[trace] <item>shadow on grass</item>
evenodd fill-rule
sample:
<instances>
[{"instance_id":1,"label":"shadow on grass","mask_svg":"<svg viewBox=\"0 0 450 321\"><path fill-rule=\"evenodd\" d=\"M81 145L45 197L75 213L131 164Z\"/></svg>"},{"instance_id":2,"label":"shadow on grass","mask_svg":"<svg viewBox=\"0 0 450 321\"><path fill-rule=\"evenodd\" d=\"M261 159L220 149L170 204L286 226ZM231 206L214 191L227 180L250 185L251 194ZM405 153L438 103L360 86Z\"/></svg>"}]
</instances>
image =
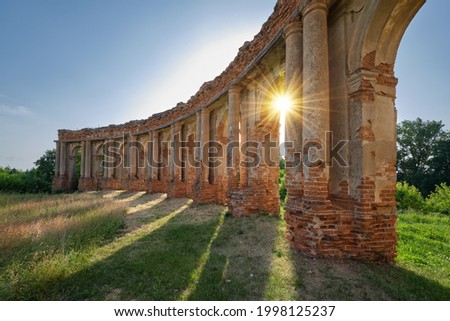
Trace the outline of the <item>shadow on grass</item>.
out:
<instances>
[{"instance_id":1,"label":"shadow on grass","mask_svg":"<svg viewBox=\"0 0 450 321\"><path fill-rule=\"evenodd\" d=\"M44 271L40 280L25 278L16 285L18 292L7 297L11 299L60 300L450 300L450 289L397 265L379 265L346 260L331 260L309 259L291 249L285 239L285 223L272 217L258 216L243 218L225 217L223 206L193 206L188 199L168 199L162 194L121 194L121 199L131 205L127 219L127 225L120 236L110 239L101 247L81 255L73 262L69 252L68 257L54 263L58 269L68 269L67 273L46 274L52 267ZM78 264L75 269L72 262Z\"/></svg>"},{"instance_id":2,"label":"shadow on grass","mask_svg":"<svg viewBox=\"0 0 450 321\"><path fill-rule=\"evenodd\" d=\"M270 271L274 254L274 242L277 235L277 220L266 216L257 216L244 218L227 217L224 221L223 225L211 247L208 260L204 266L202 273L194 290L184 299L195 300L265 300L266 284L270 276Z\"/></svg>"},{"instance_id":3,"label":"shadow on grass","mask_svg":"<svg viewBox=\"0 0 450 321\"><path fill-rule=\"evenodd\" d=\"M57 294L57 289L60 283L70 275L85 268L91 260L95 262L99 259L91 256L107 256L108 251L114 250L114 245L131 243L136 239L143 237L146 232L145 227L155 222L163 221L181 209L185 209L189 200L166 200L166 195L148 195L132 202L134 206L128 209L134 209L127 219L123 229L123 216L110 217L105 211L103 218L93 217L93 220L82 221L68 230L64 229L63 233L57 233L53 230L48 231L52 234L42 235L42 239L32 240L17 243L2 252L0 259L0 299L15 300L39 300L64 298L66 291ZM116 234L122 225L122 232L120 236Z\"/></svg>"},{"instance_id":4,"label":"shadow on grass","mask_svg":"<svg viewBox=\"0 0 450 321\"><path fill-rule=\"evenodd\" d=\"M53 287L44 297L49 299L68 300L177 300L188 286L191 279L191 275L205 251L220 221L220 216L216 215L210 220L194 224L187 223L182 217L197 209L186 207L180 207L178 212L172 212L147 225L149 226L128 235L129 240L118 240L116 245L97 254L101 258L98 262L69 277Z\"/></svg>"},{"instance_id":5,"label":"shadow on grass","mask_svg":"<svg viewBox=\"0 0 450 321\"><path fill-rule=\"evenodd\" d=\"M266 281L270 273L271 261L273 257L273 244L277 234L277 220L268 217L240 218L225 218L224 208L219 206L191 206L174 215L167 215L149 224L161 224L156 228L148 231L145 227L130 234L136 234L129 244L105 249L104 253L98 253L99 261L49 288L42 297L54 300L241 300L264 300L266 289ZM161 209L168 207L161 203Z\"/></svg>"},{"instance_id":6,"label":"shadow on grass","mask_svg":"<svg viewBox=\"0 0 450 321\"><path fill-rule=\"evenodd\" d=\"M376 265L368 267L369 271L367 277L373 284L388 293L393 300L431 300L438 301L443 300L447 301L450 300L450 288L446 287L435 281L424 277L414 272L398 266L391 266Z\"/></svg>"},{"instance_id":7,"label":"shadow on grass","mask_svg":"<svg viewBox=\"0 0 450 321\"><path fill-rule=\"evenodd\" d=\"M297 289L299 300L375 300L379 301L388 300L450 300L450 289L435 281L396 265L390 265L362 262L349 260L312 259L304 256L300 253L293 251L295 271L301 284Z\"/></svg>"}]
</instances>

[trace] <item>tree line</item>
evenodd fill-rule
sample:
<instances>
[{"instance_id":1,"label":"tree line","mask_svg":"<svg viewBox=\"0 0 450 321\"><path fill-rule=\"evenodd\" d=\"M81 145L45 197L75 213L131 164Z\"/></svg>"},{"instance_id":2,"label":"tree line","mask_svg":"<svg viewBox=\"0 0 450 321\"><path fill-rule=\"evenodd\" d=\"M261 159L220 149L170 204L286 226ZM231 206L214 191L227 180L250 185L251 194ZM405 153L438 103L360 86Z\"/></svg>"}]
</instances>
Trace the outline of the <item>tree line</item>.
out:
<instances>
[{"instance_id":1,"label":"tree line","mask_svg":"<svg viewBox=\"0 0 450 321\"><path fill-rule=\"evenodd\" d=\"M28 193L50 193L52 190L52 180L54 175L56 152L53 148L53 150L47 150L38 160L34 162L35 167L25 171L9 167L10 166L2 167L0 165L0 191L5 192Z\"/></svg>"},{"instance_id":2,"label":"tree line","mask_svg":"<svg viewBox=\"0 0 450 321\"><path fill-rule=\"evenodd\" d=\"M419 118L412 121L406 120L401 122L397 127L398 136L397 141L397 180L400 182L405 182L416 187L421 193L425 197L435 190L435 187L443 183L450 186L450 132L444 129L444 124L440 121L426 121Z\"/></svg>"},{"instance_id":3,"label":"tree line","mask_svg":"<svg viewBox=\"0 0 450 321\"><path fill-rule=\"evenodd\" d=\"M422 211L450 214L450 132L443 129L446 126L440 121L426 121L419 118L412 121L406 120L401 122L397 127L397 189L396 196L399 209L405 210L410 209Z\"/></svg>"}]
</instances>

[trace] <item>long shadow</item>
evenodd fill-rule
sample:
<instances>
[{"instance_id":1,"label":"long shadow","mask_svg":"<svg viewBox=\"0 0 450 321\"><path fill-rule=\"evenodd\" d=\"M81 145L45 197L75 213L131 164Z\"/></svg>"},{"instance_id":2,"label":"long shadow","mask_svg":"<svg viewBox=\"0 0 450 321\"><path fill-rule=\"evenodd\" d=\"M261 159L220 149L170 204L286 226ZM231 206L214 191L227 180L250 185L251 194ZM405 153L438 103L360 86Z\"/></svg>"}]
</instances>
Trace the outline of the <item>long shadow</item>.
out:
<instances>
[{"instance_id":1,"label":"long shadow","mask_svg":"<svg viewBox=\"0 0 450 321\"><path fill-rule=\"evenodd\" d=\"M407 269L393 265L367 265L368 272L367 277L375 286L378 286L391 296L395 300L427 300L438 301L442 300L446 301L450 301L450 288L446 287L435 281L427 278Z\"/></svg>"},{"instance_id":2,"label":"long shadow","mask_svg":"<svg viewBox=\"0 0 450 321\"><path fill-rule=\"evenodd\" d=\"M274 250L274 241L277 235L277 229L278 221L274 218L262 216L240 218L226 217L216 239L212 244L208 259L195 288L186 299L191 300L265 300L265 286L270 276L270 272Z\"/></svg>"},{"instance_id":3,"label":"long shadow","mask_svg":"<svg viewBox=\"0 0 450 321\"><path fill-rule=\"evenodd\" d=\"M175 300L188 285L192 271L196 268L199 259L204 252L219 222L219 215L208 221L195 224L188 224L183 218L188 212L195 211L195 207L187 208L172 216L168 215L154 222L155 223L165 220L163 224L152 230L148 231L142 230L136 238L131 243L116 250L105 251L106 255L98 262L71 276L45 289L40 298L54 300Z\"/></svg>"},{"instance_id":4,"label":"long shadow","mask_svg":"<svg viewBox=\"0 0 450 321\"><path fill-rule=\"evenodd\" d=\"M341 301L352 300L374 300L378 301L395 300L450 300L450 289L434 281L406 269L393 264L392 265L371 263L349 260L315 259L308 258L292 249L297 277L300 281L300 285L297 289L299 300L337 300Z\"/></svg>"}]
</instances>

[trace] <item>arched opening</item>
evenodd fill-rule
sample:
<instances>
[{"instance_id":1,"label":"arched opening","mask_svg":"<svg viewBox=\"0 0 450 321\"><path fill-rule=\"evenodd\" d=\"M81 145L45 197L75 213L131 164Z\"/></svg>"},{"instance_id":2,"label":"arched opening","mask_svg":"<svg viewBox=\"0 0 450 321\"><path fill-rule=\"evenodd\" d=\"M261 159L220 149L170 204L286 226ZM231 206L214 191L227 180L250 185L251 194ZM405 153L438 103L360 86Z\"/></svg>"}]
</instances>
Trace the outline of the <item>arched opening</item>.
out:
<instances>
[{"instance_id":1,"label":"arched opening","mask_svg":"<svg viewBox=\"0 0 450 321\"><path fill-rule=\"evenodd\" d=\"M70 146L69 162L68 167L69 180L70 190L74 191L78 190L78 186L79 180L81 176L81 171L82 149L80 144L75 144L77 145Z\"/></svg>"},{"instance_id":2,"label":"arched opening","mask_svg":"<svg viewBox=\"0 0 450 321\"><path fill-rule=\"evenodd\" d=\"M104 157L103 150L103 143L101 142L95 142L93 148L94 152L93 159L93 170L92 174L94 179L94 183L97 190L99 190L103 189L103 183L105 176L105 169L102 165Z\"/></svg>"},{"instance_id":3,"label":"arched opening","mask_svg":"<svg viewBox=\"0 0 450 321\"><path fill-rule=\"evenodd\" d=\"M395 72L399 80L397 87L397 95L396 104L398 108L398 120L413 119L419 117L425 120L435 120L442 119L447 128L450 126L450 113L441 113L448 105L448 94L447 89L450 82L450 76L448 72L450 65L448 58L450 54L450 49L447 45L449 37L442 31L450 29L450 23L446 16L450 6L447 1L428 1L420 10L407 29L399 47L395 67ZM424 91L424 84L428 86Z\"/></svg>"},{"instance_id":4,"label":"arched opening","mask_svg":"<svg viewBox=\"0 0 450 321\"><path fill-rule=\"evenodd\" d=\"M187 121L183 126L186 145L183 149L183 157L185 166L184 173L184 181L183 181L186 185L186 189L187 195L192 196L194 191L193 187L196 180L196 170L195 161L196 163L195 154L195 141L196 125L195 118Z\"/></svg>"}]
</instances>

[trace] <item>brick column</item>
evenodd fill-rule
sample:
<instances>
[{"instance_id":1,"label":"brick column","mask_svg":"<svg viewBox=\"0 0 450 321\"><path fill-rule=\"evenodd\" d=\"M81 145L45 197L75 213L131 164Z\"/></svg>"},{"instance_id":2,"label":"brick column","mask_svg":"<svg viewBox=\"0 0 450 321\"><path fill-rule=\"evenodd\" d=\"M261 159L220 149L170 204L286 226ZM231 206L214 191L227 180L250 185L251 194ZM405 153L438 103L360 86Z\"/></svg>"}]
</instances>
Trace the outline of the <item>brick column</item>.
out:
<instances>
[{"instance_id":1,"label":"brick column","mask_svg":"<svg viewBox=\"0 0 450 321\"><path fill-rule=\"evenodd\" d=\"M59 177L60 173L60 154L61 150L60 149L60 142L58 141L56 141L55 164L55 177Z\"/></svg>"},{"instance_id":2,"label":"brick column","mask_svg":"<svg viewBox=\"0 0 450 321\"><path fill-rule=\"evenodd\" d=\"M202 132L201 127L202 121L201 112L200 110L196 112L196 127L195 142L199 144L199 145L194 151L194 156L196 163L196 174L195 181L197 184L200 183L201 179L202 163L202 151L201 140L202 142L201 136Z\"/></svg>"},{"instance_id":3,"label":"brick column","mask_svg":"<svg viewBox=\"0 0 450 321\"><path fill-rule=\"evenodd\" d=\"M86 157L86 143L87 142L83 141L81 143L81 156L80 173L80 178L84 178L86 177L85 173Z\"/></svg>"},{"instance_id":4,"label":"brick column","mask_svg":"<svg viewBox=\"0 0 450 321\"><path fill-rule=\"evenodd\" d=\"M247 150L244 150L241 152L240 148L244 143L249 141L249 118L250 110L254 110L254 103L255 105L254 95L248 94L246 98L242 97L240 105L240 124L239 128L240 140L239 145L235 151L236 154L239 150L239 161L237 169L237 172L239 176L239 189L244 189L248 187L249 177L249 168L246 166L240 166L241 162L245 162L247 159ZM247 84L246 89L250 92L254 92L254 88Z\"/></svg>"},{"instance_id":5,"label":"brick column","mask_svg":"<svg viewBox=\"0 0 450 321\"><path fill-rule=\"evenodd\" d=\"M313 206L317 205L321 206L329 204L328 186L329 180L328 170L325 166L326 153L325 148L326 132L330 129L329 120L329 82L328 47L327 14L327 7L324 0L313 0L304 7L302 13L303 17L304 43L308 45L303 47L303 75L304 79L303 88L303 98L304 102L303 115L303 145L304 157L308 156L305 152L309 152L309 160L315 164L304 164L304 201ZM313 147L306 150L306 146ZM322 164L318 165L321 160Z\"/></svg>"},{"instance_id":6,"label":"brick column","mask_svg":"<svg viewBox=\"0 0 450 321\"><path fill-rule=\"evenodd\" d=\"M181 149L180 151L181 145L180 147L181 135L181 124L179 123L174 123L176 124L172 124L172 136L173 146L172 151L173 157L172 155L173 170L172 168L173 173L173 177L174 181L181 181L181 166L180 162L181 158L180 155Z\"/></svg>"},{"instance_id":7,"label":"brick column","mask_svg":"<svg viewBox=\"0 0 450 321\"><path fill-rule=\"evenodd\" d=\"M67 146L65 142L60 142L60 163L59 161L60 167L60 171L59 169L60 176L65 177L67 173L66 174L66 170L67 158L66 160L67 154Z\"/></svg>"},{"instance_id":8,"label":"brick column","mask_svg":"<svg viewBox=\"0 0 450 321\"><path fill-rule=\"evenodd\" d=\"M114 169L113 170L113 165L110 161L110 157L109 157L111 153L110 153L109 149L111 146L111 144L106 143L108 148L107 149L105 152L105 158L107 158L109 162L105 163L105 164L107 167L105 169L106 178L111 178L113 177L113 173Z\"/></svg>"},{"instance_id":9,"label":"brick column","mask_svg":"<svg viewBox=\"0 0 450 321\"><path fill-rule=\"evenodd\" d=\"M153 148L152 149L153 145L151 143L153 140L153 134L154 133L150 132L148 134L148 142L146 145L145 167L144 175L146 180L152 180L152 168Z\"/></svg>"},{"instance_id":10,"label":"brick column","mask_svg":"<svg viewBox=\"0 0 450 321\"><path fill-rule=\"evenodd\" d=\"M158 163L159 159L159 147L158 134L158 130L153 130L152 134L153 142L152 162L152 170L151 168L152 176L152 180L157 182L158 178L158 173L159 167Z\"/></svg>"},{"instance_id":11,"label":"brick column","mask_svg":"<svg viewBox=\"0 0 450 321\"><path fill-rule=\"evenodd\" d=\"M138 156L137 140L137 136L133 136L131 134L128 138L128 142L127 147L128 145L128 149L129 167L130 165L129 172L129 177L133 179L137 177L137 168L138 164L137 160Z\"/></svg>"},{"instance_id":12,"label":"brick column","mask_svg":"<svg viewBox=\"0 0 450 321\"><path fill-rule=\"evenodd\" d=\"M176 123L172 123L170 127L170 135L169 156L168 162L169 170L169 181L173 182L174 180L175 182L176 176L175 172L176 170L175 161L176 145L175 147L176 142L176 138L175 137L177 133Z\"/></svg>"},{"instance_id":13,"label":"brick column","mask_svg":"<svg viewBox=\"0 0 450 321\"><path fill-rule=\"evenodd\" d=\"M202 163L201 170L201 182L205 184L208 183L208 176L209 170L208 155L209 145L208 145L210 137L210 112L207 108L203 108L201 112L201 152L200 150Z\"/></svg>"},{"instance_id":14,"label":"brick column","mask_svg":"<svg viewBox=\"0 0 450 321\"><path fill-rule=\"evenodd\" d=\"M287 25L285 29L286 55L286 92L292 101L292 105L286 116L285 127L285 141L293 145L286 148L286 159L288 166L286 169L286 187L289 195L288 202L294 203L299 201L303 193L303 170L300 155L302 144L302 82L303 60L303 32L302 23L297 20Z\"/></svg>"},{"instance_id":15,"label":"brick column","mask_svg":"<svg viewBox=\"0 0 450 321\"><path fill-rule=\"evenodd\" d=\"M85 160L86 158L85 173L85 177L87 178L91 178L92 174L92 168L91 170L92 160L92 150L91 141L86 141L86 145L85 149L86 151L86 155Z\"/></svg>"},{"instance_id":16,"label":"brick column","mask_svg":"<svg viewBox=\"0 0 450 321\"><path fill-rule=\"evenodd\" d=\"M237 148L229 149L227 151L227 162L228 184L228 192L239 189L239 182L238 184L239 174L239 163L240 159L239 146L239 120L240 98L241 87L236 85L231 87L228 93L228 103L229 107L228 116L228 145L235 144L237 143Z\"/></svg>"}]
</instances>

